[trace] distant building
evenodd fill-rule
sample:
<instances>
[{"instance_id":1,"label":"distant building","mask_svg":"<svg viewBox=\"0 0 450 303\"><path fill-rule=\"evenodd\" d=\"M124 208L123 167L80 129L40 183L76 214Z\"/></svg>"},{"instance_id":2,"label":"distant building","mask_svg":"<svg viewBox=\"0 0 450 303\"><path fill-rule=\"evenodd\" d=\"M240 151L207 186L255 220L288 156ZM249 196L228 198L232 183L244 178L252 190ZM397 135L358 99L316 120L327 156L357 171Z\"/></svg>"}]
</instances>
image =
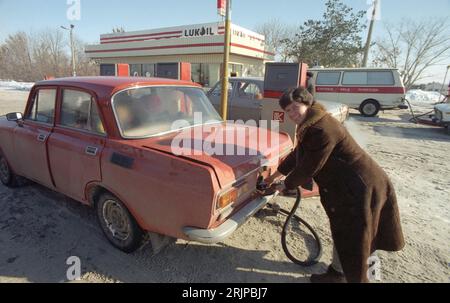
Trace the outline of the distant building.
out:
<instances>
[{"instance_id":1,"label":"distant building","mask_svg":"<svg viewBox=\"0 0 450 303\"><path fill-rule=\"evenodd\" d=\"M191 63L192 80L205 86L213 86L220 78L223 59L224 37L225 28L223 22L181 26L140 31L105 34L100 36L100 44L87 46L85 52L87 56L102 64L113 64L124 63L129 64L131 76L146 76L151 77L155 75L155 67L157 63L163 63L184 62ZM274 54L266 49L264 36L233 24L232 31L229 72L239 76L263 76L265 63L274 60Z\"/></svg>"},{"instance_id":2,"label":"distant building","mask_svg":"<svg viewBox=\"0 0 450 303\"><path fill-rule=\"evenodd\" d=\"M431 82L433 83L426 84L424 90L428 91L432 91L439 92L443 93L443 94L447 92L447 87L441 83L435 82Z\"/></svg>"}]
</instances>

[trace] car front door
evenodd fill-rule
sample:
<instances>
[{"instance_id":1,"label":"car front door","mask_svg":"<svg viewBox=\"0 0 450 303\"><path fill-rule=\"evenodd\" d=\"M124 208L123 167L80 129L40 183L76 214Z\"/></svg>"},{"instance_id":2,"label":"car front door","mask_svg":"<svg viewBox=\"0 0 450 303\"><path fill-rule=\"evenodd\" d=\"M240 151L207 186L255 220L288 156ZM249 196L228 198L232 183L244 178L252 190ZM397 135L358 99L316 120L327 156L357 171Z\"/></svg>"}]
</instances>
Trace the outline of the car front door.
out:
<instances>
[{"instance_id":1,"label":"car front door","mask_svg":"<svg viewBox=\"0 0 450 303\"><path fill-rule=\"evenodd\" d=\"M102 180L101 173L100 161L103 149L106 139L106 135L97 105L96 98L89 93L81 90L67 89L62 88L61 91L61 96L59 104L56 125L48 143L48 150L50 162L50 166L57 190L69 196L80 201L86 202L85 191L86 187L89 183Z\"/></svg>"},{"instance_id":2,"label":"car front door","mask_svg":"<svg viewBox=\"0 0 450 303\"><path fill-rule=\"evenodd\" d=\"M239 81L241 82L236 82L234 90L235 92L232 104L231 112L231 116L235 120L242 120L245 122L251 120L256 121L258 124L261 117L261 108L262 90L259 85L255 82L249 81Z\"/></svg>"},{"instance_id":3,"label":"car front door","mask_svg":"<svg viewBox=\"0 0 450 303\"><path fill-rule=\"evenodd\" d=\"M53 189L53 183L48 161L47 152L47 144L53 130L55 113L55 108L57 92L57 88L48 88L41 88L35 89L32 93L25 113L24 120L16 128L14 132L14 150L17 156L17 162L15 167L18 167L18 173L23 176Z\"/></svg>"}]
</instances>

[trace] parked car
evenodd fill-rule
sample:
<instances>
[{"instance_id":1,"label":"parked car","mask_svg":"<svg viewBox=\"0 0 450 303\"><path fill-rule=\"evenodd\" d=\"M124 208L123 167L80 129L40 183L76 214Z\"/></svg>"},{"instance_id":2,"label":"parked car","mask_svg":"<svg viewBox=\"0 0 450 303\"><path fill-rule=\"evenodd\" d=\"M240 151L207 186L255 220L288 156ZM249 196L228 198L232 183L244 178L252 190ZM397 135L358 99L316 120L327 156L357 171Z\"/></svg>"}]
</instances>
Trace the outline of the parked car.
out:
<instances>
[{"instance_id":1,"label":"parked car","mask_svg":"<svg viewBox=\"0 0 450 303\"><path fill-rule=\"evenodd\" d=\"M274 197L257 195L257 185L273 178L280 160L293 149L289 136L281 134L278 144L268 152L268 147L259 147L256 136L257 128L224 124L201 88L193 83L166 79L102 77L79 77L38 82L31 90L24 113L12 113L0 118L0 180L6 186L15 186L19 178L24 177L68 196L95 209L102 229L109 241L116 247L126 252L132 252L138 248L147 234L207 243L220 242L233 233L241 224L269 202ZM244 143L240 142L219 141L214 142L229 147L247 150L258 147L254 154L236 155L210 155L196 149L198 143L202 146L213 141L210 134L234 134L243 130L246 135ZM192 132L200 134L192 146L182 146L190 152L180 155L174 152L171 145L176 137L190 141ZM206 131L203 124L195 124L193 113L202 113L204 121L216 121L207 124L212 130ZM188 125L173 130L173 122L181 118Z\"/></svg>"},{"instance_id":2,"label":"parked car","mask_svg":"<svg viewBox=\"0 0 450 303\"><path fill-rule=\"evenodd\" d=\"M247 77L243 78L229 78L228 101L229 108L228 111L228 118L231 120L242 120L246 121L250 120L259 121L261 120L261 100L264 99L264 78L256 78ZM319 99L318 101L325 106L328 112L334 117L342 123L348 118L349 110L347 106L345 105L330 101L323 101ZM221 102L221 82L217 82L210 90L207 94L214 107L220 112Z\"/></svg>"},{"instance_id":3,"label":"parked car","mask_svg":"<svg viewBox=\"0 0 450 303\"><path fill-rule=\"evenodd\" d=\"M313 75L311 81L314 88L314 95L318 100L329 101L334 101L345 104L352 108L359 110L363 116L372 117L376 116L380 110L395 109L399 108L404 110L408 108L404 102L406 91L399 73L397 69L354 68L314 68L309 70Z\"/></svg>"}]
</instances>

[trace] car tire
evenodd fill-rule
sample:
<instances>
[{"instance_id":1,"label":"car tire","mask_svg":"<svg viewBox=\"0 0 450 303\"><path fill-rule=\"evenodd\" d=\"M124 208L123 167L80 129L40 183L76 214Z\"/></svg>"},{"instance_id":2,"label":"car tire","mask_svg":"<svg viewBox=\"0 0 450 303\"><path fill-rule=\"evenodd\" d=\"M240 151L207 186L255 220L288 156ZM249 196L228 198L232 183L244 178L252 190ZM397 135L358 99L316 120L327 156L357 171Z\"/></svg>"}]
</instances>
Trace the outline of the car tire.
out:
<instances>
[{"instance_id":1,"label":"car tire","mask_svg":"<svg viewBox=\"0 0 450 303\"><path fill-rule=\"evenodd\" d=\"M111 194L105 193L99 197L98 201L96 204L96 211L99 223L106 237L113 246L126 253L131 253L140 248L144 240L144 231L139 226L134 218L123 203L118 198Z\"/></svg>"},{"instance_id":2,"label":"car tire","mask_svg":"<svg viewBox=\"0 0 450 303\"><path fill-rule=\"evenodd\" d=\"M370 99L363 102L360 106L359 110L362 115L366 117L373 117L377 116L381 108L379 102L375 100Z\"/></svg>"},{"instance_id":3,"label":"car tire","mask_svg":"<svg viewBox=\"0 0 450 303\"><path fill-rule=\"evenodd\" d=\"M8 187L17 187L18 183L17 181L17 177L11 169L8 162L5 157L1 154L0 155L0 180L2 184Z\"/></svg>"}]
</instances>

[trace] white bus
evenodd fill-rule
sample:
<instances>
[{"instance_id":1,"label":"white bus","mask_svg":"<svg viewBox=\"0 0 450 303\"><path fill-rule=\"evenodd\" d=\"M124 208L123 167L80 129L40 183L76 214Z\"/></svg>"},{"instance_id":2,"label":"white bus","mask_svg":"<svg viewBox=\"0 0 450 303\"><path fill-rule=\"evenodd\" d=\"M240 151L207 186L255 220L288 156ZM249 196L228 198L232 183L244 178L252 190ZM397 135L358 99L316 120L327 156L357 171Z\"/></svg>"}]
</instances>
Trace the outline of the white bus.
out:
<instances>
[{"instance_id":1,"label":"white bus","mask_svg":"<svg viewBox=\"0 0 450 303\"><path fill-rule=\"evenodd\" d=\"M312 82L314 89L314 96L319 101L333 101L348 105L351 108L359 110L362 115L369 117L373 117L377 115L380 110L400 108L404 109L407 108L404 103L405 93L405 88L399 74L397 69L357 68L313 68L309 70L313 75Z\"/></svg>"}]
</instances>

